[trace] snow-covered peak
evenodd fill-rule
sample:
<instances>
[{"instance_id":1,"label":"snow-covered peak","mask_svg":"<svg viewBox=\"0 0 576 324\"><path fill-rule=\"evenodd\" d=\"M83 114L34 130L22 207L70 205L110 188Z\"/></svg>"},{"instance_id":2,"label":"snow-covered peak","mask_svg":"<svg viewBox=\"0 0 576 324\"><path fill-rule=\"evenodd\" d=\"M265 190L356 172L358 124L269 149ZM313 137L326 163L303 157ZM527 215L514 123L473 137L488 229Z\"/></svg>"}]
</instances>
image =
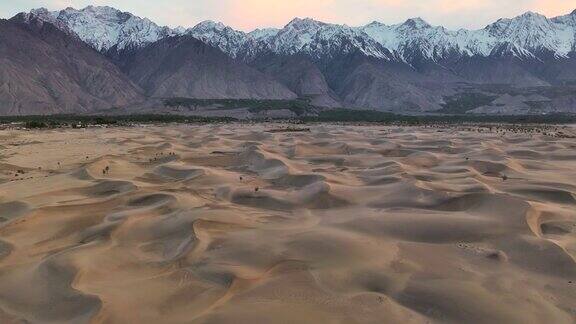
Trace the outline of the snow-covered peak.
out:
<instances>
[{"instance_id":1,"label":"snow-covered peak","mask_svg":"<svg viewBox=\"0 0 576 324\"><path fill-rule=\"evenodd\" d=\"M39 9L34 9L32 10L28 13L21 13L18 15L27 21L28 21L33 18L39 19L41 21L48 22L54 24L58 27L67 31L69 31L66 25L61 23L56 20L56 16L46 8L37 8Z\"/></svg>"},{"instance_id":2,"label":"snow-covered peak","mask_svg":"<svg viewBox=\"0 0 576 324\"><path fill-rule=\"evenodd\" d=\"M80 10L72 8L67 8L63 10L50 12L44 9L31 10L31 14L36 15L40 18L52 23L64 25L71 30L76 33L78 37L99 51L106 51L115 46L118 50L132 47L136 47L144 45L174 34L172 30L166 27L160 27L148 19L135 16L130 13L125 12L106 6L89 6Z\"/></svg>"},{"instance_id":3,"label":"snow-covered peak","mask_svg":"<svg viewBox=\"0 0 576 324\"><path fill-rule=\"evenodd\" d=\"M517 18L529 19L536 20L547 20L547 17L541 14L532 11L528 11L518 16Z\"/></svg>"},{"instance_id":4,"label":"snow-covered peak","mask_svg":"<svg viewBox=\"0 0 576 324\"><path fill-rule=\"evenodd\" d=\"M67 25L57 20L52 13L45 8L39 8L27 13L23 12L16 15L12 20L22 23L38 25L40 24L49 23L53 25L60 30L69 35L75 38L79 39L75 32L69 29Z\"/></svg>"},{"instance_id":5,"label":"snow-covered peak","mask_svg":"<svg viewBox=\"0 0 576 324\"><path fill-rule=\"evenodd\" d=\"M43 7L41 8L31 10L29 14L37 17L40 18L48 20L49 19L55 19L56 17L53 12L51 12L47 9Z\"/></svg>"},{"instance_id":6,"label":"snow-covered peak","mask_svg":"<svg viewBox=\"0 0 576 324\"><path fill-rule=\"evenodd\" d=\"M237 31L221 23L212 21L204 21L186 31L186 33L210 45L218 48L227 53L232 57L236 57L239 51L247 39L245 32Z\"/></svg>"},{"instance_id":7,"label":"snow-covered peak","mask_svg":"<svg viewBox=\"0 0 576 324\"><path fill-rule=\"evenodd\" d=\"M407 28L418 29L430 28L432 26L420 17L415 17L417 18L411 18L406 20L402 25L403 26Z\"/></svg>"},{"instance_id":8,"label":"snow-covered peak","mask_svg":"<svg viewBox=\"0 0 576 324\"><path fill-rule=\"evenodd\" d=\"M220 31L225 29L227 26L220 22L210 21L212 20L207 20L199 23L194 27L191 29L196 30L216 30Z\"/></svg>"},{"instance_id":9,"label":"snow-covered peak","mask_svg":"<svg viewBox=\"0 0 576 324\"><path fill-rule=\"evenodd\" d=\"M309 18L302 19L300 18L295 18L277 33L274 38L269 41L273 42L270 45L274 52L280 52L290 54L298 53L304 46L306 46L312 42L315 36L321 28L328 26L328 24L322 23Z\"/></svg>"},{"instance_id":10,"label":"snow-covered peak","mask_svg":"<svg viewBox=\"0 0 576 324\"><path fill-rule=\"evenodd\" d=\"M485 28L493 35L497 37L509 37L512 35L525 34L531 32L546 31L552 28L553 23L544 16L530 11L511 19L501 19Z\"/></svg>"},{"instance_id":11,"label":"snow-covered peak","mask_svg":"<svg viewBox=\"0 0 576 324\"><path fill-rule=\"evenodd\" d=\"M511 53L515 55L537 56L539 52L545 51L552 53L557 56L566 56L573 50L575 31L573 27L563 23L533 12L528 12L514 18L508 19L501 19L494 23L486 27L486 31L494 38L496 44L511 44L510 48L514 49Z\"/></svg>"},{"instance_id":12,"label":"snow-covered peak","mask_svg":"<svg viewBox=\"0 0 576 324\"><path fill-rule=\"evenodd\" d=\"M364 26L366 28L376 28L384 26L386 26L386 25L378 21L372 21L372 22Z\"/></svg>"},{"instance_id":13,"label":"snow-covered peak","mask_svg":"<svg viewBox=\"0 0 576 324\"><path fill-rule=\"evenodd\" d=\"M118 15L124 16L126 18L133 15L132 14L123 12L119 10L112 7L106 6L95 6L89 5L81 10L77 10L73 7L69 7L64 10L65 11L73 13L79 11L87 13L91 13L95 16L98 16L104 19Z\"/></svg>"},{"instance_id":14,"label":"snow-covered peak","mask_svg":"<svg viewBox=\"0 0 576 324\"><path fill-rule=\"evenodd\" d=\"M285 29L293 29L297 30L306 31L316 30L328 24L309 18L295 18L287 24L284 28Z\"/></svg>"}]
</instances>

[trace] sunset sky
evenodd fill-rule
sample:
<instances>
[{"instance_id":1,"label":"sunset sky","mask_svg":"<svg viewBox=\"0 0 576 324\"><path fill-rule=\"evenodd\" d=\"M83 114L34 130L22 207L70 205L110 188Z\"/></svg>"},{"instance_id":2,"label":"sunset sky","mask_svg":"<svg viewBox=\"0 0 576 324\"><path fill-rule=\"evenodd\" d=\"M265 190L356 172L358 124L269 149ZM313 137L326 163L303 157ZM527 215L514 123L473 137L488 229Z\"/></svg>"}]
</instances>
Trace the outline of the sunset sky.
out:
<instances>
[{"instance_id":1,"label":"sunset sky","mask_svg":"<svg viewBox=\"0 0 576 324\"><path fill-rule=\"evenodd\" d=\"M281 27L295 17L309 17L324 21L352 25L362 25L375 20L390 24L401 22L410 17L420 17L435 25L441 25L451 28L481 28L499 18L515 16L527 11L535 11L550 17L569 13L576 8L576 0L165 0L161 1L139 0L1 0L0 4L0 16L6 18L22 11L28 11L32 8L45 7L54 10L67 7L82 8L88 5L108 5L125 11L129 11L141 17L147 17L162 25L190 27L203 20L213 20L220 21L235 28L248 31L258 27Z\"/></svg>"}]
</instances>

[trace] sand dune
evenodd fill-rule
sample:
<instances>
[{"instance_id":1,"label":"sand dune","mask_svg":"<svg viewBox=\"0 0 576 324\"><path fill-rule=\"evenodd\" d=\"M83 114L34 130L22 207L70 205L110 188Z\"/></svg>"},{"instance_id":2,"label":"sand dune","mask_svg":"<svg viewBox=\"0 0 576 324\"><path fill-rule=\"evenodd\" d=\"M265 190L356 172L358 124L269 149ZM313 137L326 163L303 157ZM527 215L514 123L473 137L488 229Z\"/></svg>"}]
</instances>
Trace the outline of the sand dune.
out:
<instances>
[{"instance_id":1,"label":"sand dune","mask_svg":"<svg viewBox=\"0 0 576 324\"><path fill-rule=\"evenodd\" d=\"M159 126L135 128L35 131L0 131L0 323L492 323L574 323L576 319L576 146L574 139L475 127L417 127L314 125L309 132L270 132L282 125L255 125ZM573 127L561 132L575 134Z\"/></svg>"}]
</instances>

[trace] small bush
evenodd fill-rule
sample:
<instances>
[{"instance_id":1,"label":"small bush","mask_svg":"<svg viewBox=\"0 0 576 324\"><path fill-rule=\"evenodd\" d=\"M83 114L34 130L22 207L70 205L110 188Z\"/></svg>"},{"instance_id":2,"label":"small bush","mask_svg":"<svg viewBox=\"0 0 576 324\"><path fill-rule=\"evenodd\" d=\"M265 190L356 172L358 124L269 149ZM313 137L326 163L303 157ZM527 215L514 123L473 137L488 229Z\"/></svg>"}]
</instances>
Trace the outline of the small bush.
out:
<instances>
[{"instance_id":1,"label":"small bush","mask_svg":"<svg viewBox=\"0 0 576 324\"><path fill-rule=\"evenodd\" d=\"M32 129L46 128L49 127L46 123L38 121L28 121L24 123L25 128Z\"/></svg>"}]
</instances>

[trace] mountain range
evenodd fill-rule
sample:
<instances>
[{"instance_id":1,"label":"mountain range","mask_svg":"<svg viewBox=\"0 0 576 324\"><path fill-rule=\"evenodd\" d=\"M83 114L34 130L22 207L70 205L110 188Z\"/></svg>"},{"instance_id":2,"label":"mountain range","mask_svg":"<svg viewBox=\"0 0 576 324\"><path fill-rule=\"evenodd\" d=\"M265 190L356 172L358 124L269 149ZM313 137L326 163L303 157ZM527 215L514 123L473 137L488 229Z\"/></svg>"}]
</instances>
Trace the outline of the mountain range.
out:
<instances>
[{"instance_id":1,"label":"mountain range","mask_svg":"<svg viewBox=\"0 0 576 324\"><path fill-rule=\"evenodd\" d=\"M428 113L537 114L555 112L576 112L576 11L567 15L551 18L531 12L512 18L501 19L479 30L449 30L440 26L433 26L418 17L393 25L374 22L358 27L326 23L310 19L296 18L282 28L258 29L248 33L236 30L219 22L205 21L191 28L170 28L113 8L89 6L80 10L69 8L59 11L36 9L0 22L0 61L4 67L0 72L0 114L92 112L111 107L136 106L156 107L158 98L286 100L304 99L316 106L360 108L407 113Z\"/></svg>"}]
</instances>

